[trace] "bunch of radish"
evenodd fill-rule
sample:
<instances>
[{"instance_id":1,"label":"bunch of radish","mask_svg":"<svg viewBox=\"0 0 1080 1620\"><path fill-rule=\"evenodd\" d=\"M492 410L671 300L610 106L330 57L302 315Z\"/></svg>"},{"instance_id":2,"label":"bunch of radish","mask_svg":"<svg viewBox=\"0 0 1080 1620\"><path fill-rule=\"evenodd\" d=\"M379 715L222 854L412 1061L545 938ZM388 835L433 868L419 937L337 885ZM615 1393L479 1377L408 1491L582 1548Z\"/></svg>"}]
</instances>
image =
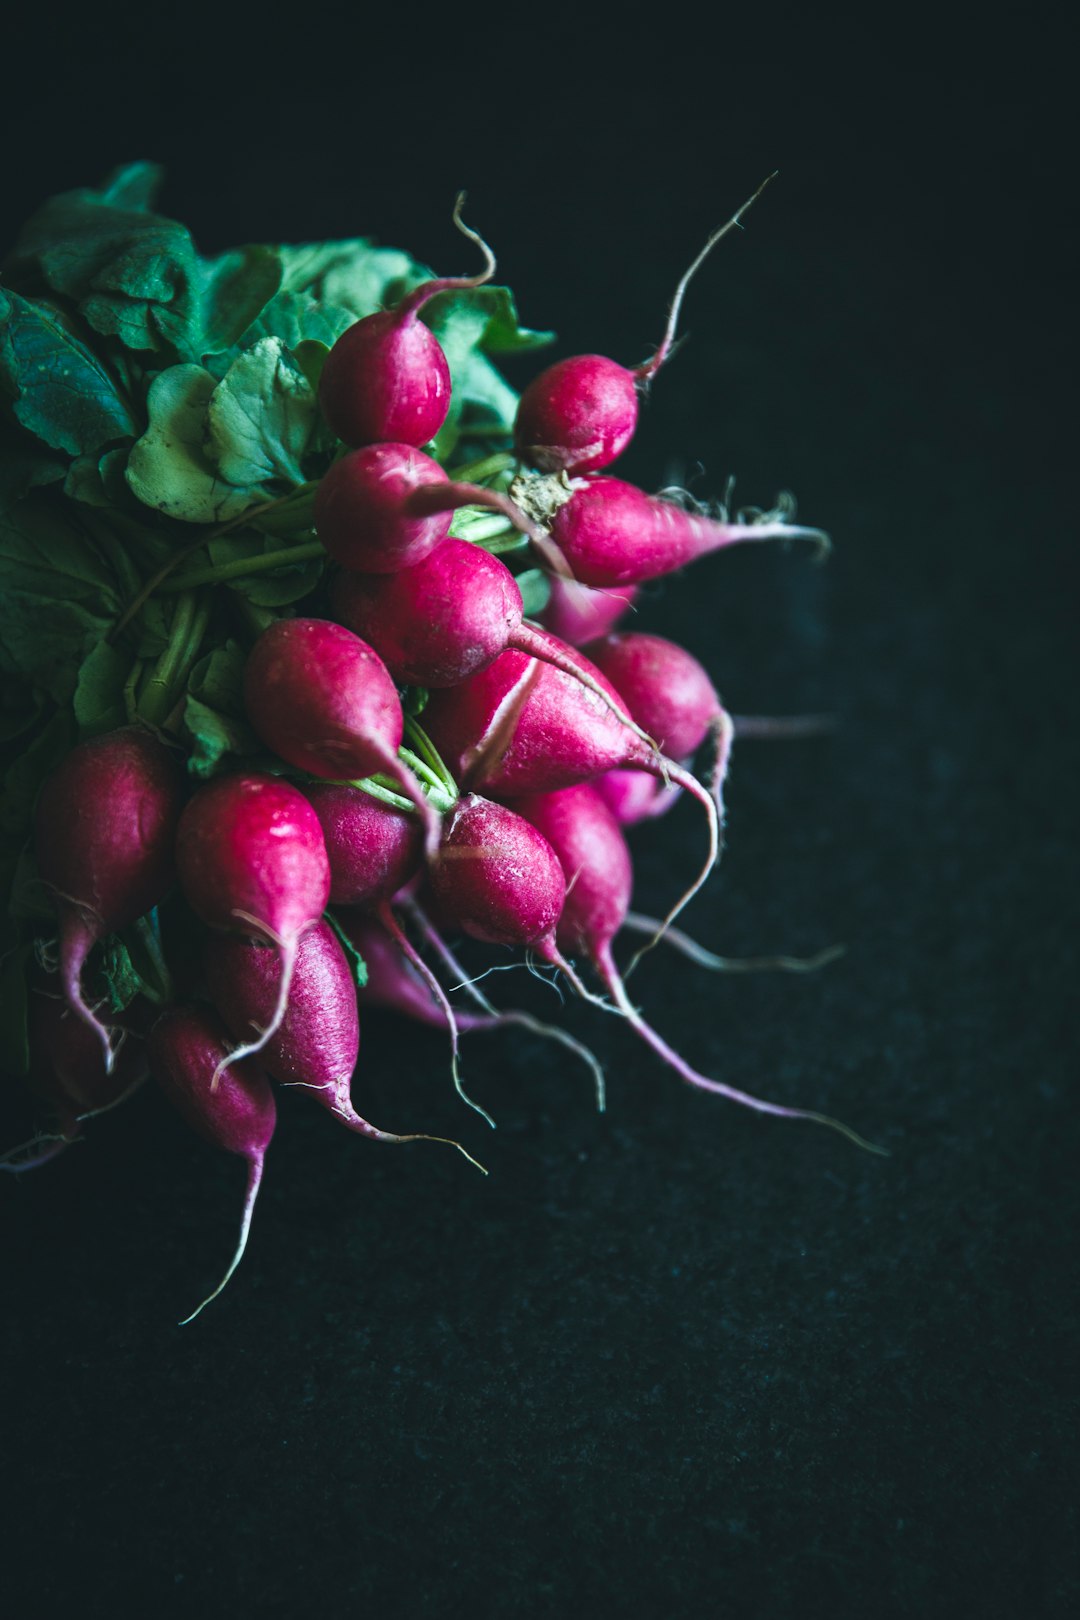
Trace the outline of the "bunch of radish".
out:
<instances>
[{"instance_id":1,"label":"bunch of radish","mask_svg":"<svg viewBox=\"0 0 1080 1620\"><path fill-rule=\"evenodd\" d=\"M473 465L447 469L431 452L452 401L451 367L422 314L436 296L483 287L495 270L491 251L455 217L486 258L478 276L426 281L392 307L358 320L328 349L318 382L319 408L334 449L314 494L313 525L327 561L312 599L251 631L243 671L243 709L262 751L253 769L233 761L210 780L196 781L164 716L107 731L74 746L44 785L35 810L36 876L50 900L56 928L39 939L30 995L31 1076L50 1123L4 1165L18 1171L57 1155L91 1116L123 1100L147 1073L200 1134L249 1166L241 1235L219 1293L242 1255L275 1121L274 1084L303 1088L346 1128L381 1144L443 1139L416 1129L391 1133L366 1121L352 1100L362 1016L381 1007L445 1031L448 1071L465 1102L458 1038L471 1031L522 1025L568 1047L592 1076L603 1108L603 1075L592 1053L567 1031L493 1004L473 979L467 1006L450 998L466 978L453 951L460 937L549 966L575 995L625 1022L684 1082L760 1111L849 1129L816 1112L752 1097L690 1067L632 1002L612 948L627 927L644 938L636 959L661 940L695 952L673 920L706 881L723 847L724 785L737 727L697 658L656 634L616 629L641 585L738 542L825 537L781 514L745 523L641 491L607 471L635 434L639 398L670 354L685 286L712 246L739 221L748 204L710 240L679 285L662 342L650 360L630 370L597 354L567 358L536 375L520 399L512 445L493 442ZM626 828L659 817L684 793L701 809L702 856L696 879L659 920L631 912L633 873ZM140 925L162 966L156 1008L141 997L119 1017L102 1001L100 960L116 933ZM541 582L547 605L527 617L520 566ZM691 767L704 754L706 781Z\"/></svg>"}]
</instances>

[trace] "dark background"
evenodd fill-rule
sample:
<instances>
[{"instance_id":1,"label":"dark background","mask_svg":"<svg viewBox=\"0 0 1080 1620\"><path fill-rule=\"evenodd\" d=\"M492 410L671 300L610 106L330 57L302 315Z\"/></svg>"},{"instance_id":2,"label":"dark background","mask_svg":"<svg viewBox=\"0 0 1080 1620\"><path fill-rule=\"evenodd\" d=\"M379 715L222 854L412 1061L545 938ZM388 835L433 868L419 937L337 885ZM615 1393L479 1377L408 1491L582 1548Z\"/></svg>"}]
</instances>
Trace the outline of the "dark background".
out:
<instances>
[{"instance_id":1,"label":"dark background","mask_svg":"<svg viewBox=\"0 0 1080 1620\"><path fill-rule=\"evenodd\" d=\"M659 950L635 983L648 1013L706 1071L770 1097L839 1114L892 1151L875 1159L814 1126L758 1117L683 1087L611 1020L565 1013L609 1063L609 1114L592 1113L587 1078L552 1048L479 1036L466 1049L468 1079L501 1124L486 1134L450 1098L442 1042L395 1023L366 1025L357 1100L381 1124L461 1131L492 1170L488 1181L439 1148L377 1149L286 1096L248 1253L228 1292L188 1329L174 1326L219 1273L234 1240L243 1171L190 1139L149 1093L88 1132L88 1146L0 1191L5 1319L4 1595L15 1614L66 1604L82 1614L357 1613L418 1615L1056 1616L1075 1604L1075 1111L1070 1098L1077 780L1072 398L1076 368L1066 291L1076 285L1064 46L1029 12L1022 33L948 35L945 16L829 27L762 12L754 39L666 14L634 41L567 22L460 13L435 28L406 13L377 29L313 14L249 33L218 18L24 23L25 57L7 53L3 249L37 201L141 155L168 165L164 209L190 223L201 246L371 233L452 272L466 267L447 216L461 184L529 323L559 330L558 354L597 349L633 364L656 342L675 278L708 232L775 166L781 178L699 276L684 312L688 343L656 383L625 473L654 488L677 477L712 495L736 472L740 499L767 504L785 487L835 539L827 568L765 546L714 558L650 593L640 626L675 635L703 658L736 712L834 711L842 723L831 741L742 744L731 776L728 854L688 926L727 953L850 947L818 977L714 978ZM638 839L642 904L663 908L698 857L701 827L683 806ZM514 974L497 991L557 1015L555 997Z\"/></svg>"}]
</instances>

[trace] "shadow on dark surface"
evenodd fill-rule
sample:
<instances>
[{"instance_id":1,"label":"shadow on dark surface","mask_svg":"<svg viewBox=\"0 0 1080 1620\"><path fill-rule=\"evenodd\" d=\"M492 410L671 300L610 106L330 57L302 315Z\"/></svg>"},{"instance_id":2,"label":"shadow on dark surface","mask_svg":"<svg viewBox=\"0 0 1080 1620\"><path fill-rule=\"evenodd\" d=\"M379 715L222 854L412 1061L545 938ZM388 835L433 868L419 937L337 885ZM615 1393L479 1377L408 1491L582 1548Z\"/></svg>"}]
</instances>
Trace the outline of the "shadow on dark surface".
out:
<instances>
[{"instance_id":1,"label":"shadow on dark surface","mask_svg":"<svg viewBox=\"0 0 1080 1620\"><path fill-rule=\"evenodd\" d=\"M776 161L784 176L687 302L688 344L657 383L625 473L652 487L681 477L714 494L733 470L747 503L790 487L837 548L820 570L795 549L718 556L648 592L641 627L677 636L703 659L736 712L835 711L834 738L737 749L725 862L688 920L702 941L729 954L850 948L819 976L715 979L658 950L633 982L647 1012L704 1071L777 1099L837 1114L892 1150L880 1161L809 1125L762 1119L680 1087L613 1021L568 1014L609 1063L609 1114L596 1118L587 1076L539 1043L477 1036L465 1047L468 1079L501 1126L487 1136L453 1102L440 1041L390 1022L367 1027L357 1096L386 1127L464 1132L492 1176L429 1144L394 1151L351 1139L297 1097L286 1098L247 1257L225 1295L190 1329L176 1329L230 1254L244 1173L185 1137L153 1096L142 1095L54 1165L1 1190L6 1316L6 1597L14 1614L77 1600L82 1613L369 1612L391 1615L1052 1615L1075 1602L1075 1118L1068 1055L1075 938L1062 901L1076 890L1075 560L1063 526L1065 257L1007 223L1020 201L1052 232L1053 178L1013 105L989 121L976 81L933 103L936 69L911 83L894 67L875 118L871 88L806 132L780 96L768 135L717 131L698 107L630 118L623 160L574 195L545 166L544 131L521 114L514 163L489 128L477 153L447 140L410 179L424 131L400 139L376 176L314 141L316 89L294 89L291 131L269 128L251 90L234 92L235 137L137 131L80 95L80 139L53 86L53 134L11 183L4 236L40 198L145 150L170 162L167 204L211 249L235 241L370 232L440 262L456 252L443 216L464 177L527 321L560 329L560 353L596 347L635 362L656 338L674 277L703 234ZM663 907L696 862L702 829L683 805L639 839L642 910ZM905 91L936 114L919 139L889 124ZM393 102L384 86L357 113L358 152ZM497 993L547 1009L548 992L508 974Z\"/></svg>"}]
</instances>

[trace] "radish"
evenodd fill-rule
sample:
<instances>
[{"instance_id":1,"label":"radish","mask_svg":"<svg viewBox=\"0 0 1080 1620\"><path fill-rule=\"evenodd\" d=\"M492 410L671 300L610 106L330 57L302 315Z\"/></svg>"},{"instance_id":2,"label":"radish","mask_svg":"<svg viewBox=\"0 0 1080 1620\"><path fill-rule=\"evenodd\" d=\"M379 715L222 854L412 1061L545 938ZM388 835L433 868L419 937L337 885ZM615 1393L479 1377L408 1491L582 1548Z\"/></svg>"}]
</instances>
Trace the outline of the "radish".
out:
<instances>
[{"instance_id":1,"label":"radish","mask_svg":"<svg viewBox=\"0 0 1080 1620\"><path fill-rule=\"evenodd\" d=\"M314 524L319 538L331 557L345 567L365 572L388 573L418 563L446 539L452 520L452 507L417 512L406 503L411 491L449 481L443 468L435 460L403 442L384 442L351 452L332 464L319 483L314 502Z\"/></svg>"},{"instance_id":2,"label":"radish","mask_svg":"<svg viewBox=\"0 0 1080 1620\"><path fill-rule=\"evenodd\" d=\"M798 538L813 539L823 551L829 548L828 538L821 530L799 526L787 521L790 502L783 506L779 517L766 516L754 522L730 523L690 510L671 499L650 496L628 483L607 476L571 480L569 495L553 514L549 534L567 569L579 582L594 588L612 588L638 583L671 573L712 552L740 542Z\"/></svg>"},{"instance_id":3,"label":"radish","mask_svg":"<svg viewBox=\"0 0 1080 1620\"><path fill-rule=\"evenodd\" d=\"M112 1070L113 1056L109 1030L84 1001L81 984L82 968L91 948L108 934L130 925L165 898L175 878L173 850L180 813L183 777L177 759L147 730L128 726L83 742L71 751L43 787L35 812L35 850L40 877L51 892L58 914L61 981L68 1007L92 1029L103 1047L106 1073Z\"/></svg>"},{"instance_id":4,"label":"radish","mask_svg":"<svg viewBox=\"0 0 1080 1620\"><path fill-rule=\"evenodd\" d=\"M360 1032L355 981L348 961L331 925L321 920L301 939L284 1019L264 1050L262 1060L271 1076L282 1083L307 1088L323 1106L351 1130L377 1141L395 1143L420 1140L449 1141L419 1133L395 1134L376 1129L357 1113L351 1101L351 1085L359 1050ZM234 1036L243 1040L263 1025L277 1004L282 969L276 953L258 944L233 937L219 936L208 941L205 956L206 983L215 1004ZM476 1164L460 1144L450 1143Z\"/></svg>"},{"instance_id":5,"label":"radish","mask_svg":"<svg viewBox=\"0 0 1080 1620\"><path fill-rule=\"evenodd\" d=\"M70 1139L78 1134L81 1123L122 1103L142 1084L147 1072L144 1042L124 1027L118 1045L112 1049L113 1064L106 1069L99 1039L83 1020L72 1014L61 997L34 985L29 996L28 1032L31 1058L30 1083L55 1114L61 1134Z\"/></svg>"},{"instance_id":6,"label":"radish","mask_svg":"<svg viewBox=\"0 0 1080 1620\"><path fill-rule=\"evenodd\" d=\"M588 644L582 651L601 670L624 701L630 714L671 757L689 760L711 732L715 756L714 792L720 794L735 728L706 670L694 656L666 638L639 632L615 632ZM628 779L632 773L622 772L605 777L604 796L618 819L623 824L666 813L677 795L648 777L637 787ZM723 818L723 805L718 797L718 810Z\"/></svg>"},{"instance_id":7,"label":"radish","mask_svg":"<svg viewBox=\"0 0 1080 1620\"><path fill-rule=\"evenodd\" d=\"M694 754L724 714L718 694L706 670L694 656L669 639L641 632L614 632L589 642L582 650L618 692L632 716L666 753L680 760Z\"/></svg>"},{"instance_id":8,"label":"radish","mask_svg":"<svg viewBox=\"0 0 1080 1620\"><path fill-rule=\"evenodd\" d=\"M303 792L315 811L323 831L330 867L330 905L365 906L389 899L419 871L423 860L423 841L416 817L345 783L323 782L304 784Z\"/></svg>"},{"instance_id":9,"label":"radish","mask_svg":"<svg viewBox=\"0 0 1080 1620\"><path fill-rule=\"evenodd\" d=\"M579 355L558 362L533 379L520 398L515 424L515 442L519 455L529 465L550 473L580 474L606 467L627 448L637 425L639 391L644 391L671 353L682 302L691 279L716 244L734 228L774 175L770 175L724 226L713 232L678 284L663 339L651 359L630 370L598 354Z\"/></svg>"},{"instance_id":10,"label":"radish","mask_svg":"<svg viewBox=\"0 0 1080 1620\"><path fill-rule=\"evenodd\" d=\"M422 562L391 575L339 574L332 592L332 609L343 624L373 645L395 681L434 689L452 686L491 663L501 652L513 647L551 663L589 686L607 703L609 695L555 637L524 624L521 592L513 575L499 558L464 540L450 538ZM615 705L617 715L626 716L626 705Z\"/></svg>"},{"instance_id":11,"label":"radish","mask_svg":"<svg viewBox=\"0 0 1080 1620\"><path fill-rule=\"evenodd\" d=\"M682 787L701 804L708 818L709 838L707 859L698 877L667 916L670 923L703 884L720 854L720 817L716 802L687 769L653 750L622 723L612 709L624 706L616 691L579 651L556 644L564 655L606 689L610 706L563 671L512 649L451 690L433 692L425 712L425 725L432 742L461 786L501 798L557 790L630 765Z\"/></svg>"},{"instance_id":12,"label":"radish","mask_svg":"<svg viewBox=\"0 0 1080 1620\"><path fill-rule=\"evenodd\" d=\"M555 574L550 577L550 597L547 605L539 617L539 622L550 632L572 646L580 646L607 633L633 604L638 593L636 586L627 586L617 590L595 590L574 580Z\"/></svg>"},{"instance_id":13,"label":"radish","mask_svg":"<svg viewBox=\"0 0 1080 1620\"><path fill-rule=\"evenodd\" d=\"M392 309L364 317L346 330L329 351L319 382L319 402L325 419L336 436L353 447L393 441L419 447L434 438L445 421L451 399L451 375L444 351L432 332L417 317L430 298L443 291L476 289L490 280L497 268L491 250L460 218L464 192L457 199L453 219L458 229L479 246L485 258L485 269L475 276L436 279L423 283Z\"/></svg>"},{"instance_id":14,"label":"radish","mask_svg":"<svg viewBox=\"0 0 1080 1620\"><path fill-rule=\"evenodd\" d=\"M38 1132L32 1139L0 1155L0 1168L17 1174L48 1162L80 1136L82 1123L119 1105L134 1093L146 1079L147 1067L143 1043L124 1028L113 1052L113 1066L107 1070L99 1038L80 1017L73 1015L61 996L43 987L47 980L42 975L42 983L32 982L28 1001L29 1086L49 1111L54 1128Z\"/></svg>"},{"instance_id":15,"label":"radish","mask_svg":"<svg viewBox=\"0 0 1080 1620\"><path fill-rule=\"evenodd\" d=\"M276 1124L276 1108L271 1087L263 1071L249 1060L230 1064L226 1031L212 1011L194 1004L169 1008L153 1027L148 1042L148 1057L152 1074L170 1101L193 1128L213 1145L244 1158L248 1165L248 1178L239 1239L232 1261L217 1288L179 1325L189 1323L224 1289L244 1254L263 1171L265 1154Z\"/></svg>"},{"instance_id":16,"label":"radish","mask_svg":"<svg viewBox=\"0 0 1080 1620\"><path fill-rule=\"evenodd\" d=\"M621 826L635 825L645 820L655 819L667 813L681 797L682 789L674 782L665 783L638 769L620 769L605 773L595 779L593 785Z\"/></svg>"},{"instance_id":17,"label":"radish","mask_svg":"<svg viewBox=\"0 0 1080 1620\"><path fill-rule=\"evenodd\" d=\"M304 790L322 824L331 870L331 903L371 909L419 974L442 1009L451 1042L451 1074L460 1097L494 1126L490 1116L469 1097L462 1086L459 1067L458 1025L453 1008L436 977L413 948L390 906L390 898L419 873L423 852L417 824L390 805L346 784L312 784Z\"/></svg>"},{"instance_id":18,"label":"radish","mask_svg":"<svg viewBox=\"0 0 1080 1620\"><path fill-rule=\"evenodd\" d=\"M439 818L415 778L397 757L405 728L400 701L392 679L375 651L347 628L325 619L277 619L259 636L244 667L244 699L248 717L262 741L289 764L318 777L356 779L380 772L390 777L422 815L432 850L438 845Z\"/></svg>"},{"instance_id":19,"label":"radish","mask_svg":"<svg viewBox=\"0 0 1080 1620\"><path fill-rule=\"evenodd\" d=\"M575 992L585 999L595 1001L557 946L555 930L566 896L566 883L558 858L546 839L519 814L474 793L462 798L448 817L437 857L429 866L429 881L437 902L460 930L476 940L503 945L528 947L565 973Z\"/></svg>"},{"instance_id":20,"label":"radish","mask_svg":"<svg viewBox=\"0 0 1080 1620\"><path fill-rule=\"evenodd\" d=\"M612 942L626 918L632 886L632 870L629 852L619 826L595 790L587 783L554 793L516 800L513 808L542 833L563 868L567 884L565 903L555 933L560 949L587 956L616 1006L639 1036L686 1082L764 1113L809 1120L830 1126L871 1151L882 1152L841 1122L816 1112L773 1104L701 1075L681 1058L645 1020L631 1002L612 955Z\"/></svg>"},{"instance_id":21,"label":"radish","mask_svg":"<svg viewBox=\"0 0 1080 1620\"><path fill-rule=\"evenodd\" d=\"M261 1035L224 1057L214 1076L215 1084L228 1065L262 1050L280 1027L286 1008L299 944L304 933L319 922L330 892L329 864L318 816L298 789L275 777L254 772L219 778L199 790L181 815L177 841L177 861L182 888L192 909L211 928L261 939L276 947L282 966L277 1002Z\"/></svg>"}]
</instances>

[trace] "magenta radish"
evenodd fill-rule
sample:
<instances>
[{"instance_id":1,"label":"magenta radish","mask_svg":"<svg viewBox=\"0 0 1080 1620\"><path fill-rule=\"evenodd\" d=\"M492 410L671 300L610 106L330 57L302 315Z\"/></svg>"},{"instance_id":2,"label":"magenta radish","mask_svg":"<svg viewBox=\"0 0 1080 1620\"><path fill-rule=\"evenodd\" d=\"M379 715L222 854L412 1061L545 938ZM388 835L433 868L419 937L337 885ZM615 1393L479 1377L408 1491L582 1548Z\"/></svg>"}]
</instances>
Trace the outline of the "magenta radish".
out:
<instances>
[{"instance_id":1,"label":"magenta radish","mask_svg":"<svg viewBox=\"0 0 1080 1620\"><path fill-rule=\"evenodd\" d=\"M555 574L550 577L550 597L547 605L538 618L543 627L567 644L579 647L608 633L633 605L638 593L636 586L628 586L615 590L595 590L572 579Z\"/></svg>"},{"instance_id":2,"label":"magenta radish","mask_svg":"<svg viewBox=\"0 0 1080 1620\"><path fill-rule=\"evenodd\" d=\"M169 1008L153 1027L148 1042L148 1059L153 1076L179 1113L212 1145L246 1159L248 1176L239 1240L231 1262L218 1286L180 1325L191 1322L226 1286L244 1254L263 1172L265 1155L276 1124L276 1107L268 1078L250 1059L225 1066L229 1053L226 1031L213 1011L194 1004Z\"/></svg>"},{"instance_id":3,"label":"magenta radish","mask_svg":"<svg viewBox=\"0 0 1080 1620\"><path fill-rule=\"evenodd\" d=\"M612 955L612 942L626 919L632 886L632 868L629 852L619 826L589 783L516 801L513 807L542 833L562 867L568 888L556 935L560 949L587 957L618 1010L640 1037L687 1083L761 1112L825 1124L872 1151L882 1152L841 1122L816 1112L770 1103L700 1074L682 1059L645 1020L631 1001Z\"/></svg>"},{"instance_id":4,"label":"magenta radish","mask_svg":"<svg viewBox=\"0 0 1080 1620\"><path fill-rule=\"evenodd\" d=\"M308 932L301 941L284 1019L265 1051L265 1064L275 1080L312 1089L318 1101L352 1130L378 1141L398 1143L428 1139L454 1146L479 1169L484 1169L457 1141L424 1133L392 1134L373 1127L356 1112L351 1100L351 1084L359 1048L359 1023L355 983L351 969L332 927L324 920ZM249 942L229 937L210 941L205 958L208 989L231 1030L239 1039L260 1027L275 1005L280 989L281 966L274 953Z\"/></svg>"},{"instance_id":5,"label":"magenta radish","mask_svg":"<svg viewBox=\"0 0 1080 1620\"><path fill-rule=\"evenodd\" d=\"M188 902L202 921L215 930L243 935L272 944L280 956L281 972L278 997L268 1022L257 1037L226 1056L219 1067L222 1072L235 1061L261 1051L280 1027L285 1010L301 937L319 922L328 900L330 881L329 864L318 816L299 790L278 778L256 772L218 778L200 789L182 812L177 839L177 863L181 884Z\"/></svg>"},{"instance_id":6,"label":"magenta radish","mask_svg":"<svg viewBox=\"0 0 1080 1620\"><path fill-rule=\"evenodd\" d=\"M429 881L437 902L462 932L483 942L532 948L542 959L561 969L578 995L595 1001L556 945L556 928L567 893L562 867L547 840L519 814L476 794L468 794L448 816L437 858L429 867Z\"/></svg>"},{"instance_id":7,"label":"magenta radish","mask_svg":"<svg viewBox=\"0 0 1080 1620\"><path fill-rule=\"evenodd\" d=\"M351 1099L351 1087L359 1050L360 1033L356 988L352 970L332 927L323 920L307 932L300 941L285 1016L262 1052L262 1061L274 1080L310 1090L318 1102L351 1130L377 1141L395 1143L421 1140L450 1141L420 1133L394 1134L377 1129L357 1113ZM276 952L246 940L221 936L208 941L205 956L206 983L215 1005L235 1037L245 1039L268 1022L279 999L282 968ZM459 1143L449 1142L474 1162Z\"/></svg>"},{"instance_id":8,"label":"magenta radish","mask_svg":"<svg viewBox=\"0 0 1080 1620\"><path fill-rule=\"evenodd\" d=\"M125 1027L113 1052L113 1066L107 1070L100 1040L81 1018L71 1012L60 995L45 987L49 979L42 975L42 982L31 983L28 1008L29 1087L50 1113L50 1128L0 1156L0 1168L18 1174L48 1162L80 1136L82 1123L119 1105L135 1092L146 1078L147 1067L144 1044Z\"/></svg>"},{"instance_id":9,"label":"magenta radish","mask_svg":"<svg viewBox=\"0 0 1080 1620\"><path fill-rule=\"evenodd\" d=\"M419 974L442 1009L443 1020L450 1034L452 1079L460 1097L492 1124L491 1117L470 1098L461 1084L459 1063L458 1026L453 1008L439 982L408 941L389 903L391 898L419 873L424 853L418 823L390 805L346 784L325 783L308 785L304 790L321 821L331 869L331 904L371 909Z\"/></svg>"},{"instance_id":10,"label":"magenta radish","mask_svg":"<svg viewBox=\"0 0 1080 1620\"><path fill-rule=\"evenodd\" d=\"M277 619L258 637L244 667L244 700L249 719L262 741L291 766L322 778L360 779L379 772L389 776L421 813L432 850L438 844L439 818L414 776L398 758L404 725L400 701L391 676L374 649L346 628L327 619Z\"/></svg>"},{"instance_id":11,"label":"magenta radish","mask_svg":"<svg viewBox=\"0 0 1080 1620\"><path fill-rule=\"evenodd\" d=\"M672 758L689 759L711 733L716 764L713 780L721 821L723 817L721 793L733 736L733 722L725 710L706 670L692 654L665 638L639 632L614 632L587 645L583 651L612 684L632 716ZM629 773L615 773L605 779L604 796L621 824L662 814L671 807L674 796L651 780L636 791L626 779Z\"/></svg>"},{"instance_id":12,"label":"magenta radish","mask_svg":"<svg viewBox=\"0 0 1080 1620\"><path fill-rule=\"evenodd\" d=\"M564 472L578 475L606 467L623 452L633 438L638 418L638 396L670 356L682 303L689 283L714 246L731 231L774 176L770 175L726 224L713 233L678 283L661 344L650 360L630 370L596 353L576 356L558 362L533 379L520 398L515 425L515 442L519 455L528 465L550 473Z\"/></svg>"},{"instance_id":13,"label":"magenta radish","mask_svg":"<svg viewBox=\"0 0 1080 1620\"><path fill-rule=\"evenodd\" d=\"M650 496L628 483L607 476L573 480L572 492L551 519L550 536L571 575L592 588L613 588L650 580L680 569L703 556L740 542L801 538L814 540L821 549L828 549L829 539L822 531L793 524L784 516L743 523L722 521L688 509L671 499Z\"/></svg>"},{"instance_id":14,"label":"magenta radish","mask_svg":"<svg viewBox=\"0 0 1080 1620\"><path fill-rule=\"evenodd\" d=\"M370 573L391 573L419 562L444 541L451 527L453 506L419 512L408 503L413 491L450 482L440 464L406 443L386 442L355 450L333 463L321 479L314 501L314 523L319 538L331 557L344 567Z\"/></svg>"},{"instance_id":15,"label":"magenta radish","mask_svg":"<svg viewBox=\"0 0 1080 1620\"><path fill-rule=\"evenodd\" d=\"M330 905L366 906L390 899L419 871L423 860L422 829L416 817L345 783L323 782L304 784L303 792L315 811L322 829L330 866Z\"/></svg>"},{"instance_id":16,"label":"magenta radish","mask_svg":"<svg viewBox=\"0 0 1080 1620\"><path fill-rule=\"evenodd\" d=\"M113 1064L107 1070L99 1039L83 1020L73 1014L59 996L36 985L31 988L29 1004L30 1083L37 1094L51 1107L63 1137L76 1136L83 1121L105 1112L126 1100L144 1081L147 1071L144 1041L122 1027L120 1043L113 1049Z\"/></svg>"},{"instance_id":17,"label":"magenta radish","mask_svg":"<svg viewBox=\"0 0 1080 1620\"><path fill-rule=\"evenodd\" d=\"M425 560L393 575L367 575L343 572L334 583L331 606L343 624L372 645L396 682L435 689L454 685L487 665L508 648L520 650L551 663L575 679L583 681L607 702L609 694L555 638L524 623L521 592L511 572L497 557L466 541L450 538ZM616 705L618 715L626 715L626 705Z\"/></svg>"},{"instance_id":18,"label":"magenta radish","mask_svg":"<svg viewBox=\"0 0 1080 1620\"><path fill-rule=\"evenodd\" d=\"M721 701L706 670L694 656L670 640L650 633L617 631L590 642L582 650L618 692L632 716L666 753L680 760L695 754L723 713Z\"/></svg>"},{"instance_id":19,"label":"magenta radish","mask_svg":"<svg viewBox=\"0 0 1080 1620\"><path fill-rule=\"evenodd\" d=\"M621 826L635 825L646 820L658 818L667 813L681 797L682 790L677 783L666 783L640 770L634 769L621 769L605 773L594 780L593 785Z\"/></svg>"},{"instance_id":20,"label":"magenta radish","mask_svg":"<svg viewBox=\"0 0 1080 1620\"><path fill-rule=\"evenodd\" d=\"M328 354L319 383L319 403L330 429L348 445L361 446L393 441L419 447L435 437L445 420L451 400L451 376L446 357L435 335L417 318L424 305L440 291L475 289L490 280L495 270L495 259L484 241L460 220L463 194L454 208L454 223L485 254L485 269L475 276L435 279L422 284L392 309L364 317L344 332Z\"/></svg>"},{"instance_id":21,"label":"magenta radish","mask_svg":"<svg viewBox=\"0 0 1080 1620\"><path fill-rule=\"evenodd\" d=\"M708 818L709 841L706 861L695 881L668 915L669 923L701 887L715 863L720 847L720 815L716 803L699 781L682 766L656 752L622 724L613 709L625 707L614 688L579 651L557 645L565 656L607 689L608 704L561 670L512 649L454 688L433 693L423 716L429 737L461 786L499 798L557 790L623 767L638 767L665 782L676 782L701 804Z\"/></svg>"},{"instance_id":22,"label":"magenta radish","mask_svg":"<svg viewBox=\"0 0 1080 1620\"><path fill-rule=\"evenodd\" d=\"M61 983L68 1006L95 1034L103 1048L106 1071L111 1070L113 1059L109 1030L84 999L81 981L84 963L91 948L106 935L130 925L164 899L175 879L173 851L182 799L182 772L176 759L149 731L129 726L91 739L74 748L44 785L35 811L35 850L40 877L51 893L58 914Z\"/></svg>"}]
</instances>

